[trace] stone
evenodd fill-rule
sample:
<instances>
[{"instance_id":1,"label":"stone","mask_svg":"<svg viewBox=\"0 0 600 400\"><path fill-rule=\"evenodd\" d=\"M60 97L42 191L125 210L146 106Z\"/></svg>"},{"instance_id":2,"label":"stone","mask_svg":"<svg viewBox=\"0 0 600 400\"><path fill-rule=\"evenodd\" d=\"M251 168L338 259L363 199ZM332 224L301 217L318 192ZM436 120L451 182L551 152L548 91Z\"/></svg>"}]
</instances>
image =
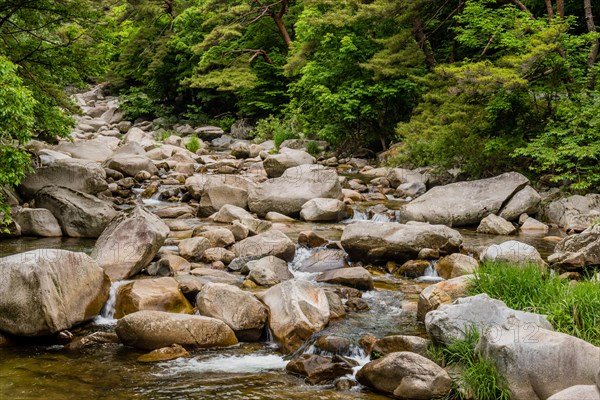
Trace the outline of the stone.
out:
<instances>
[{"instance_id":1,"label":"stone","mask_svg":"<svg viewBox=\"0 0 600 400\"><path fill-rule=\"evenodd\" d=\"M163 277L159 278L135 280L118 288L115 309L115 318L121 318L126 315L144 310L151 310L192 314L193 308L189 302L180 291L178 282L174 279L169 277Z\"/></svg>"},{"instance_id":2,"label":"stone","mask_svg":"<svg viewBox=\"0 0 600 400\"><path fill-rule=\"evenodd\" d=\"M359 221L348 225L344 229L341 240L342 246L352 260L361 260L369 262L392 260L407 260L416 258L420 250L424 248L436 249L449 253L457 252L462 242L462 237L459 232L442 225L432 225L421 223L400 224L393 222L379 223L371 221Z\"/></svg>"},{"instance_id":3,"label":"stone","mask_svg":"<svg viewBox=\"0 0 600 400\"><path fill-rule=\"evenodd\" d=\"M260 340L268 315L268 310L255 296L234 286L220 283L206 283L198 294L196 300L197 307L201 315L219 319L224 322L234 331L236 336L239 341L256 341Z\"/></svg>"},{"instance_id":4,"label":"stone","mask_svg":"<svg viewBox=\"0 0 600 400\"><path fill-rule=\"evenodd\" d=\"M90 195L67 188L55 186L46 186L37 193L35 198L36 206L42 208L49 210L54 216L58 222L64 235L71 237L85 237L98 238L110 222L117 214L110 204Z\"/></svg>"},{"instance_id":5,"label":"stone","mask_svg":"<svg viewBox=\"0 0 600 400\"><path fill-rule=\"evenodd\" d=\"M0 327L0 331L18 336L40 336L52 334L69 329L78 324L91 319L98 315L109 295L110 281L95 261L86 254L56 249L40 249L0 258Z\"/></svg>"},{"instance_id":6,"label":"stone","mask_svg":"<svg viewBox=\"0 0 600 400\"><path fill-rule=\"evenodd\" d=\"M207 238L201 237L196 237L192 238L181 240L178 246L179 255L187 260L192 261L200 261L203 255L206 250L212 247L210 242Z\"/></svg>"},{"instance_id":7,"label":"stone","mask_svg":"<svg viewBox=\"0 0 600 400\"><path fill-rule=\"evenodd\" d=\"M478 268L479 264L477 260L470 256L458 253L453 254L442 258L434 265L437 271L439 276L445 279L449 279L459 277L465 275L473 274Z\"/></svg>"},{"instance_id":8,"label":"stone","mask_svg":"<svg viewBox=\"0 0 600 400\"><path fill-rule=\"evenodd\" d=\"M395 352L402 352L406 351L415 353L428 358L428 353L427 349L431 342L430 340L418 336L398 335L392 335L390 336L386 336L376 341L372 348L371 354L377 353L381 357Z\"/></svg>"},{"instance_id":9,"label":"stone","mask_svg":"<svg viewBox=\"0 0 600 400\"><path fill-rule=\"evenodd\" d=\"M113 155L113 150L108 145L95 141L87 141L71 142L62 143L56 146L55 150L68 153L74 158L101 163Z\"/></svg>"},{"instance_id":10,"label":"stone","mask_svg":"<svg viewBox=\"0 0 600 400\"><path fill-rule=\"evenodd\" d=\"M516 229L514 225L503 218L495 215L491 214L482 219L477 229L477 233L481 233L499 235L510 235L515 233Z\"/></svg>"},{"instance_id":11,"label":"stone","mask_svg":"<svg viewBox=\"0 0 600 400\"><path fill-rule=\"evenodd\" d=\"M332 221L336 222L348 218L350 214L347 209L347 206L341 201L337 199L330 199L316 198L309 201L302 205L300 216L303 220L311 222L323 222Z\"/></svg>"},{"instance_id":12,"label":"stone","mask_svg":"<svg viewBox=\"0 0 600 400\"><path fill-rule=\"evenodd\" d=\"M71 351L79 351L94 350L99 347L120 346L120 341L118 337L115 333L98 331L85 336L75 340L65 345L65 349Z\"/></svg>"},{"instance_id":13,"label":"stone","mask_svg":"<svg viewBox=\"0 0 600 400\"><path fill-rule=\"evenodd\" d=\"M36 169L22 180L19 189L22 195L27 199L33 198L40 190L47 186L54 185L64 187L88 194L95 194L105 191L108 187L106 180L106 172L96 162L70 158L56 161L48 166Z\"/></svg>"},{"instance_id":14,"label":"stone","mask_svg":"<svg viewBox=\"0 0 600 400\"><path fill-rule=\"evenodd\" d=\"M498 244L488 246L480 255L480 260L483 262L489 261L494 262L505 262L520 265L533 264L541 267L545 267L545 263L538 251L532 246L515 240L511 240Z\"/></svg>"},{"instance_id":15,"label":"stone","mask_svg":"<svg viewBox=\"0 0 600 400\"><path fill-rule=\"evenodd\" d=\"M190 273L195 276L202 278L206 282L223 283L235 285L241 283L241 277L219 270L208 268L194 268Z\"/></svg>"},{"instance_id":16,"label":"stone","mask_svg":"<svg viewBox=\"0 0 600 400\"><path fill-rule=\"evenodd\" d=\"M417 278L425 275L426 270L431 267L431 263L426 260L409 260L403 264L394 271L395 274L411 278Z\"/></svg>"},{"instance_id":17,"label":"stone","mask_svg":"<svg viewBox=\"0 0 600 400\"><path fill-rule=\"evenodd\" d=\"M526 186L516 193L502 209L499 216L509 221L513 221L519 218L520 215L524 213L531 214L537 214L541 200L541 196L530 186Z\"/></svg>"},{"instance_id":18,"label":"stone","mask_svg":"<svg viewBox=\"0 0 600 400\"><path fill-rule=\"evenodd\" d=\"M298 240L298 244L304 246L311 248L315 248L320 247L325 245L330 241L320 236L313 231L304 231L299 233Z\"/></svg>"},{"instance_id":19,"label":"stone","mask_svg":"<svg viewBox=\"0 0 600 400\"><path fill-rule=\"evenodd\" d=\"M207 217L222 209L225 205L234 206L243 209L247 208L248 202L248 193L245 189L227 185L220 185L222 186L211 187L204 191L202 195L198 210L198 217ZM217 215L221 220L223 214Z\"/></svg>"},{"instance_id":20,"label":"stone","mask_svg":"<svg viewBox=\"0 0 600 400\"><path fill-rule=\"evenodd\" d=\"M399 185L394 193L395 197L406 198L415 198L423 194L427 191L426 185L421 182L412 182L410 183L404 183Z\"/></svg>"},{"instance_id":21,"label":"stone","mask_svg":"<svg viewBox=\"0 0 600 400\"><path fill-rule=\"evenodd\" d=\"M354 366L347 361L340 357L336 357L332 358L314 354L302 354L289 362L286 366L287 372L306 377L305 382L314 385L332 383L335 379L352 373Z\"/></svg>"},{"instance_id":22,"label":"stone","mask_svg":"<svg viewBox=\"0 0 600 400\"><path fill-rule=\"evenodd\" d=\"M490 214L501 215L504 207L510 201L513 196L530 184L527 178L517 172L510 172L492 178L473 181L452 183L444 186L436 186L424 194L403 207L401 211L403 220L423 221L435 224L443 224L449 226L463 226L477 224L485 217ZM515 210L517 216L528 210Z\"/></svg>"},{"instance_id":23,"label":"stone","mask_svg":"<svg viewBox=\"0 0 600 400\"><path fill-rule=\"evenodd\" d=\"M233 234L230 230L223 228L217 228L195 234L195 237L202 237L207 238L209 242L211 247L226 247L231 245L236 242Z\"/></svg>"},{"instance_id":24,"label":"stone","mask_svg":"<svg viewBox=\"0 0 600 400\"><path fill-rule=\"evenodd\" d=\"M572 400L576 399L595 400L600 400L600 389L595 385L575 385L561 391L550 396L547 400Z\"/></svg>"},{"instance_id":25,"label":"stone","mask_svg":"<svg viewBox=\"0 0 600 400\"><path fill-rule=\"evenodd\" d=\"M173 344L175 345L154 350L151 352L138 357L137 361L146 363L155 362L160 362L172 360L179 358L185 358L189 357L189 352L179 344Z\"/></svg>"},{"instance_id":26,"label":"stone","mask_svg":"<svg viewBox=\"0 0 600 400\"><path fill-rule=\"evenodd\" d=\"M256 266L251 269L248 275L248 280L255 282L259 286L270 287L275 285L281 282L281 281L274 272L270 269L266 267L261 265L262 266Z\"/></svg>"},{"instance_id":27,"label":"stone","mask_svg":"<svg viewBox=\"0 0 600 400\"><path fill-rule=\"evenodd\" d=\"M218 319L195 315L179 314L157 311L141 311L128 315L118 321L115 330L121 341L126 345L142 349L153 350L177 344L186 347L195 348L228 347L238 343L234 333L226 324Z\"/></svg>"},{"instance_id":28,"label":"stone","mask_svg":"<svg viewBox=\"0 0 600 400\"><path fill-rule=\"evenodd\" d=\"M279 154L270 155L264 160L263 165L268 177L271 178L277 178L283 175L284 172L289 168L296 167L307 164L315 164L315 158L308 153L304 151L287 148L282 148Z\"/></svg>"},{"instance_id":29,"label":"stone","mask_svg":"<svg viewBox=\"0 0 600 400\"><path fill-rule=\"evenodd\" d=\"M600 365L600 348L575 337L533 324L512 319L505 323L494 326L482 335L476 347L477 351L494 365L498 371L506 380L513 400L538 400L551 398L558 393L575 385L596 385L596 378ZM593 397L569 397L573 399L593 399Z\"/></svg>"},{"instance_id":30,"label":"stone","mask_svg":"<svg viewBox=\"0 0 600 400\"><path fill-rule=\"evenodd\" d=\"M352 345L352 341L346 337L336 336L321 336L315 341L314 345L319 352L324 352L330 354L340 354L342 355L347 354L350 352Z\"/></svg>"},{"instance_id":31,"label":"stone","mask_svg":"<svg viewBox=\"0 0 600 400\"><path fill-rule=\"evenodd\" d=\"M213 247L205 250L202 256L202 261L208 263L221 262L225 264L229 264L235 257L234 253L226 249L219 247Z\"/></svg>"},{"instance_id":32,"label":"stone","mask_svg":"<svg viewBox=\"0 0 600 400\"><path fill-rule=\"evenodd\" d=\"M296 222L296 220L295 219L279 213L275 212L269 212L265 215L265 219L268 221L275 222L282 222L287 223L292 222Z\"/></svg>"},{"instance_id":33,"label":"stone","mask_svg":"<svg viewBox=\"0 0 600 400\"><path fill-rule=\"evenodd\" d=\"M305 280L288 280L272 287L261 295L261 300L269 309L269 326L274 337L284 353L291 353L298 349L313 333L321 331L328 324L330 316L329 304L324 290Z\"/></svg>"},{"instance_id":34,"label":"stone","mask_svg":"<svg viewBox=\"0 0 600 400\"><path fill-rule=\"evenodd\" d=\"M249 209L260 217L264 217L269 212L275 212L289 216L298 216L305 202L317 198L328 198L342 200L343 196L337 174L335 171L319 165L303 165L287 169L281 177L268 180L250 189L248 203Z\"/></svg>"},{"instance_id":35,"label":"stone","mask_svg":"<svg viewBox=\"0 0 600 400\"><path fill-rule=\"evenodd\" d=\"M344 250L326 249L320 249L313 253L307 258L301 262L301 264L297 267L298 271L311 273L328 271L346 267L348 266L346 259L347 256Z\"/></svg>"},{"instance_id":36,"label":"stone","mask_svg":"<svg viewBox=\"0 0 600 400\"><path fill-rule=\"evenodd\" d=\"M14 222L16 222L21 229L21 235L26 236L49 237L58 237L62 236L62 231L58 222L49 210L41 208L22 208L12 212L12 218Z\"/></svg>"},{"instance_id":37,"label":"stone","mask_svg":"<svg viewBox=\"0 0 600 400\"><path fill-rule=\"evenodd\" d=\"M580 232L586 229L599 219L600 207L600 194L589 194L585 196L576 195L553 201L542 209L542 214L549 223L555 224L559 227L567 231L572 231Z\"/></svg>"},{"instance_id":38,"label":"stone","mask_svg":"<svg viewBox=\"0 0 600 400\"><path fill-rule=\"evenodd\" d=\"M469 297L460 298L449 304L442 304L435 310L430 311L425 318L425 326L430 337L435 343L448 345L457 340L464 340L469 329L475 328L482 334L493 331L510 319L529 325L534 332L538 329L553 329L544 315L510 309L504 302L491 298L485 293Z\"/></svg>"},{"instance_id":39,"label":"stone","mask_svg":"<svg viewBox=\"0 0 600 400\"><path fill-rule=\"evenodd\" d=\"M567 270L571 270L600 265L600 224L596 224L580 233L565 237L556 246L553 254L548 257L548 262L554 267L558 267Z\"/></svg>"},{"instance_id":40,"label":"stone","mask_svg":"<svg viewBox=\"0 0 600 400\"><path fill-rule=\"evenodd\" d=\"M425 184L428 182L429 178L427 174L423 174L417 171L400 168L392 168L387 171L386 177L392 187L396 188L402 184L411 183L420 183Z\"/></svg>"},{"instance_id":41,"label":"stone","mask_svg":"<svg viewBox=\"0 0 600 400\"><path fill-rule=\"evenodd\" d=\"M373 290L374 286L371 274L364 267L350 267L346 268L342 268L321 273L317 278L317 282L320 282L332 284L338 284L355 288L361 290Z\"/></svg>"},{"instance_id":42,"label":"stone","mask_svg":"<svg viewBox=\"0 0 600 400\"><path fill-rule=\"evenodd\" d=\"M256 262L251 270L251 271L257 268L263 268L271 271L278 280L281 281L293 279L293 275L290 271L288 267L288 263L286 261L274 256L269 256L258 259Z\"/></svg>"},{"instance_id":43,"label":"stone","mask_svg":"<svg viewBox=\"0 0 600 400\"><path fill-rule=\"evenodd\" d=\"M123 214L113 219L98 239L91 255L105 271L108 276L114 281L128 278L138 273L150 263L164 242L169 233L169 229L164 222L138 205L128 214Z\"/></svg>"},{"instance_id":44,"label":"stone","mask_svg":"<svg viewBox=\"0 0 600 400\"><path fill-rule=\"evenodd\" d=\"M330 312L330 320L333 320L343 318L346 316L346 311L341 299L336 293L330 290L324 290L328 301Z\"/></svg>"},{"instance_id":45,"label":"stone","mask_svg":"<svg viewBox=\"0 0 600 400\"><path fill-rule=\"evenodd\" d=\"M104 163L104 167L113 169L122 173L126 176L135 177L140 171L146 171L153 175L157 175L158 170L154 163L148 158L146 156L129 154L116 154Z\"/></svg>"},{"instance_id":46,"label":"stone","mask_svg":"<svg viewBox=\"0 0 600 400\"><path fill-rule=\"evenodd\" d=\"M531 217L527 217L523 222L520 227L521 231L526 232L534 232L545 233L549 231L549 226Z\"/></svg>"},{"instance_id":47,"label":"stone","mask_svg":"<svg viewBox=\"0 0 600 400\"><path fill-rule=\"evenodd\" d=\"M240 192L248 192L250 188L256 186L253 182L246 178L238 175L224 174L196 174L186 179L185 184L186 189L194 199L200 200L203 194L210 189L223 186L227 186L231 188L236 188L240 190Z\"/></svg>"},{"instance_id":48,"label":"stone","mask_svg":"<svg viewBox=\"0 0 600 400\"><path fill-rule=\"evenodd\" d=\"M465 275L459 277L446 280L429 286L422 290L419 296L417 307L417 319L423 322L427 314L431 311L437 309L440 305L450 303L458 298L466 295L471 286L472 275Z\"/></svg>"},{"instance_id":49,"label":"stone","mask_svg":"<svg viewBox=\"0 0 600 400\"><path fill-rule=\"evenodd\" d=\"M226 204L221 207L217 213L213 218L214 222L225 223L231 223L236 220L250 219L255 218L249 212L242 208L236 205Z\"/></svg>"},{"instance_id":50,"label":"stone","mask_svg":"<svg viewBox=\"0 0 600 400\"><path fill-rule=\"evenodd\" d=\"M250 155L250 145L248 142L244 141L237 141L232 144L230 148L231 151L231 155L235 157L235 158L242 159L248 158Z\"/></svg>"},{"instance_id":51,"label":"stone","mask_svg":"<svg viewBox=\"0 0 600 400\"><path fill-rule=\"evenodd\" d=\"M452 380L446 371L430 360L418 354L410 352L395 352L368 363L359 370L356 376L359 383L377 390L386 394L405 399L423 400L447 396L452 387Z\"/></svg>"},{"instance_id":52,"label":"stone","mask_svg":"<svg viewBox=\"0 0 600 400\"><path fill-rule=\"evenodd\" d=\"M249 237L232 245L231 249L237 257L256 256L256 257L273 256L280 258L286 261L292 261L295 254L295 245L283 232L276 230L271 230L258 235Z\"/></svg>"}]
</instances>

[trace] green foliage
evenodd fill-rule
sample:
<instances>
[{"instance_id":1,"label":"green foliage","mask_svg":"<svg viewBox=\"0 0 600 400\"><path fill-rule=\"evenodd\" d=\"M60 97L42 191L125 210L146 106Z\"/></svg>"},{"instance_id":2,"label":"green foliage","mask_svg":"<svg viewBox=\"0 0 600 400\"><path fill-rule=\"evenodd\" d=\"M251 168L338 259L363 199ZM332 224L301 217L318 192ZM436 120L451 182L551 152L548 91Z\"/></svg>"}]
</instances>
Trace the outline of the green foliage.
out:
<instances>
[{"instance_id":1,"label":"green foliage","mask_svg":"<svg viewBox=\"0 0 600 400\"><path fill-rule=\"evenodd\" d=\"M499 375L494 365L485 359L474 350L479 338L479 332L473 327L466 332L466 338L462 340L457 340L447 346L442 346L432 345L428 348L428 352L431 358L439 364L443 366L454 365L459 365L463 370L461 379L457 382L453 382L454 388L453 392L456 398L460 399L464 398L464 391L471 393L473 398L477 400L510 400L510 393L506 385L504 378Z\"/></svg>"},{"instance_id":2,"label":"green foliage","mask_svg":"<svg viewBox=\"0 0 600 400\"><path fill-rule=\"evenodd\" d=\"M558 102L556 113L553 119L537 137L533 138L529 144L521 149L517 150L516 154L529 157L534 161L532 168L535 172L552 174L554 182L568 181L573 189L591 189L600 187L600 95L596 93L589 93L575 98L562 100Z\"/></svg>"},{"instance_id":3,"label":"green foliage","mask_svg":"<svg viewBox=\"0 0 600 400\"><path fill-rule=\"evenodd\" d=\"M151 97L140 88L133 88L121 95L120 107L124 114L124 118L131 120L135 120L139 118L144 119L151 119L157 117L159 113L159 106L156 100Z\"/></svg>"},{"instance_id":4,"label":"green foliage","mask_svg":"<svg viewBox=\"0 0 600 400\"><path fill-rule=\"evenodd\" d=\"M315 156L316 157L321 151L317 142L315 141L308 141L306 145L306 151L313 156Z\"/></svg>"},{"instance_id":5,"label":"green foliage","mask_svg":"<svg viewBox=\"0 0 600 400\"><path fill-rule=\"evenodd\" d=\"M301 133L298 129L297 122L294 118L290 119L281 119L274 116L270 116L259 121L254 131L254 137L262 141L269 140L273 140L275 145L275 149L279 149L280 145L286 140L300 137Z\"/></svg>"},{"instance_id":6,"label":"green foliage","mask_svg":"<svg viewBox=\"0 0 600 400\"><path fill-rule=\"evenodd\" d=\"M201 143L198 137L195 134L190 137L189 141L186 145L187 150L191 151L192 153L196 153L201 147Z\"/></svg>"},{"instance_id":7,"label":"green foliage","mask_svg":"<svg viewBox=\"0 0 600 400\"><path fill-rule=\"evenodd\" d=\"M600 284L596 281L581 281L574 285L552 273L545 273L537 266L527 266L523 267L504 264L487 263L482 265L476 274L471 294L486 293L491 297L502 300L511 308L547 315L549 320L557 331L573 335L596 345L600 345Z\"/></svg>"}]
</instances>

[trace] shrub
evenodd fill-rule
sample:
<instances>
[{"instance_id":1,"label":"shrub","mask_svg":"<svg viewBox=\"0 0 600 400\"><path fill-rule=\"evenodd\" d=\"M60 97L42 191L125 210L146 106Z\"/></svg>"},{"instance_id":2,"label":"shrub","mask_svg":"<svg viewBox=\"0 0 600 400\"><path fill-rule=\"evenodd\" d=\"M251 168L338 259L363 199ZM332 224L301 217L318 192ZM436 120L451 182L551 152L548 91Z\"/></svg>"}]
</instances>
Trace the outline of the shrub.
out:
<instances>
[{"instance_id":1,"label":"shrub","mask_svg":"<svg viewBox=\"0 0 600 400\"><path fill-rule=\"evenodd\" d=\"M124 113L124 119L133 120L140 118L149 119L157 116L157 105L154 99L140 89L138 88L133 88L121 96L120 108Z\"/></svg>"},{"instance_id":2,"label":"shrub","mask_svg":"<svg viewBox=\"0 0 600 400\"><path fill-rule=\"evenodd\" d=\"M296 138L300 136L296 129L294 119L288 120L281 119L272 115L259 121L254 131L254 137L263 140L273 140L275 144L275 148L278 149L285 140Z\"/></svg>"},{"instance_id":3,"label":"shrub","mask_svg":"<svg viewBox=\"0 0 600 400\"><path fill-rule=\"evenodd\" d=\"M186 144L186 148L190 151L194 153L195 153L201 148L201 144L200 141L196 135L192 135L190 138L189 142Z\"/></svg>"},{"instance_id":4,"label":"shrub","mask_svg":"<svg viewBox=\"0 0 600 400\"><path fill-rule=\"evenodd\" d=\"M320 153L320 149L318 143L315 141L309 141L306 145L306 149L308 153L315 157Z\"/></svg>"}]
</instances>

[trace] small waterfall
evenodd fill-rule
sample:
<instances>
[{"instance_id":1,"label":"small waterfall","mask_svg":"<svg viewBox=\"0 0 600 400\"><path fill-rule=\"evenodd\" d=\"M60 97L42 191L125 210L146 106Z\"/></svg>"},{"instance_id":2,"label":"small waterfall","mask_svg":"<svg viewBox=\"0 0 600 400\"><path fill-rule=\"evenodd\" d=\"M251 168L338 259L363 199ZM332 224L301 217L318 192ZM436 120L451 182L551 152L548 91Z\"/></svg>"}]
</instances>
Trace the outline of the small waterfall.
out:
<instances>
[{"instance_id":1,"label":"small waterfall","mask_svg":"<svg viewBox=\"0 0 600 400\"><path fill-rule=\"evenodd\" d=\"M317 273L305 272L299 270L305 260L312 256L316 251L321 250L321 248L308 248L301 246L297 246L295 256L293 260L288 264L288 268L293 275L295 279L313 280Z\"/></svg>"},{"instance_id":2,"label":"small waterfall","mask_svg":"<svg viewBox=\"0 0 600 400\"><path fill-rule=\"evenodd\" d=\"M429 266L425 269L424 274L424 275L416 279L417 282L428 282L433 283L438 282L444 280L438 274L436 269L435 266L437 264L437 260L433 260L435 261L431 261Z\"/></svg>"},{"instance_id":3,"label":"small waterfall","mask_svg":"<svg viewBox=\"0 0 600 400\"><path fill-rule=\"evenodd\" d=\"M386 214L377 213L372 216L371 221L381 223L389 222L391 221L390 217Z\"/></svg>"},{"instance_id":4,"label":"small waterfall","mask_svg":"<svg viewBox=\"0 0 600 400\"><path fill-rule=\"evenodd\" d=\"M120 281L112 282L109 293L109 297L107 301L101 311L99 315L95 318L95 323L101 325L108 325L113 324L117 321L114 318L116 302L117 295L118 289L128 283L133 282L130 280L122 280Z\"/></svg>"}]
</instances>

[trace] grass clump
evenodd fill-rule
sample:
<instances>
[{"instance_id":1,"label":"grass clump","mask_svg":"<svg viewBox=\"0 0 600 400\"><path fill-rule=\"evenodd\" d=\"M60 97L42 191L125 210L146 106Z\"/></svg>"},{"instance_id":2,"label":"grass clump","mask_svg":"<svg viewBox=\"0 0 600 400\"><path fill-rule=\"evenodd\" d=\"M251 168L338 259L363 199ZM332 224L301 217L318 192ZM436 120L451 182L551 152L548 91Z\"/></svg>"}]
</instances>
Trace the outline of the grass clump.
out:
<instances>
[{"instance_id":1,"label":"grass clump","mask_svg":"<svg viewBox=\"0 0 600 400\"><path fill-rule=\"evenodd\" d=\"M490 297L502 300L510 308L547 315L549 321L556 331L572 335L598 346L600 345L600 282L592 280L585 280L573 284L553 273L544 271L535 265L519 266L497 263L487 263L482 265L475 275L474 283L470 294L487 293Z\"/></svg>"},{"instance_id":2,"label":"grass clump","mask_svg":"<svg viewBox=\"0 0 600 400\"><path fill-rule=\"evenodd\" d=\"M315 141L309 141L308 143L307 141L306 148L307 152L313 156L316 157L320 152L319 144Z\"/></svg>"},{"instance_id":3,"label":"grass clump","mask_svg":"<svg viewBox=\"0 0 600 400\"><path fill-rule=\"evenodd\" d=\"M463 369L462 376L460 380L453 380L453 390L447 399L457 399L472 398L476 400L510 400L510 393L505 383L504 379L497 371L494 365L477 353L474 349L479 339L479 333L477 329L473 327L467 331L465 339L455 341L451 344L447 346L441 346L433 345L429 347L428 352L431 358L439 364L444 367L452 365L456 365Z\"/></svg>"},{"instance_id":4,"label":"grass clump","mask_svg":"<svg viewBox=\"0 0 600 400\"><path fill-rule=\"evenodd\" d=\"M201 145L199 138L195 135L191 135L189 142L186 145L186 149L192 152L193 153L195 153L200 149Z\"/></svg>"}]
</instances>

